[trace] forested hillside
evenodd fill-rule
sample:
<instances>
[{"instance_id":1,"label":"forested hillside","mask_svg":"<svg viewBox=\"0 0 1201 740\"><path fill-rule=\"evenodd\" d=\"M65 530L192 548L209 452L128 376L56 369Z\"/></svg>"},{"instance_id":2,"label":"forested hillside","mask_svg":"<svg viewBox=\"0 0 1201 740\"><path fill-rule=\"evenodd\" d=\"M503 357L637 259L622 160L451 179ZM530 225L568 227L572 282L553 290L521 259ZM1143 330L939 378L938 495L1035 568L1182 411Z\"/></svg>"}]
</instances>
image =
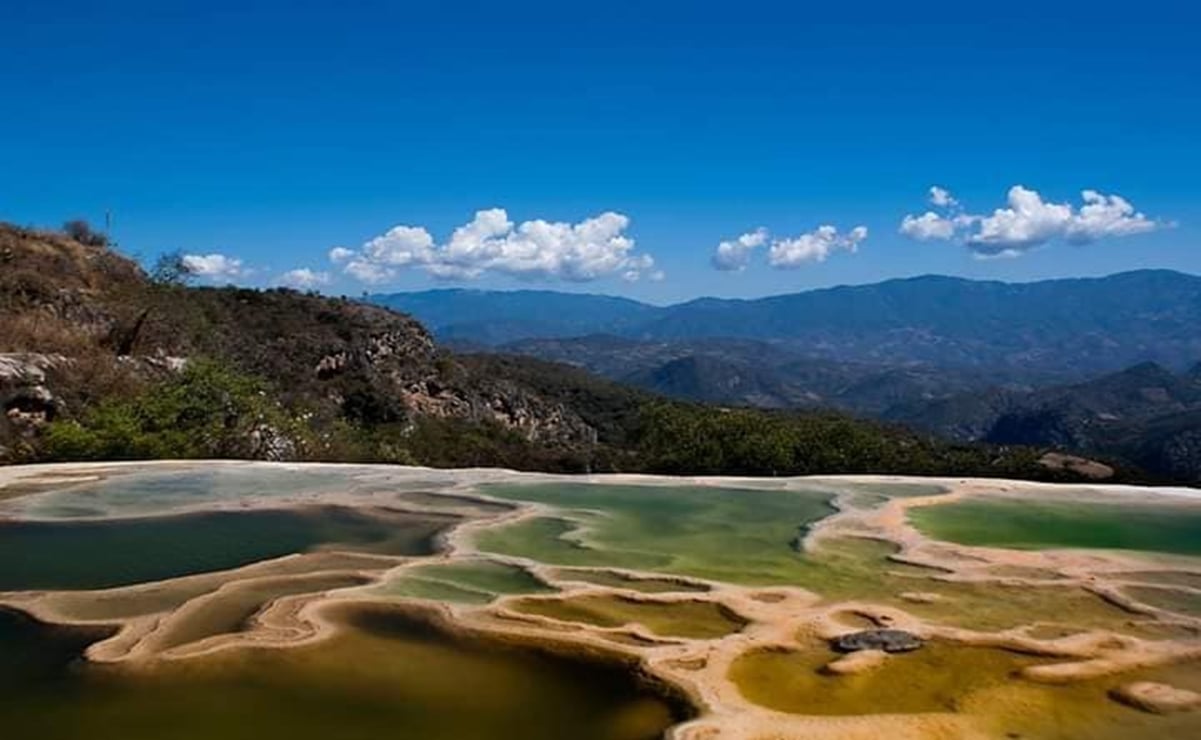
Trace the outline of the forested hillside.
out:
<instances>
[{"instance_id":1,"label":"forested hillside","mask_svg":"<svg viewBox=\"0 0 1201 740\"><path fill-rule=\"evenodd\" d=\"M237 457L289 460L383 461L448 466L504 466L535 470L777 474L877 472L1072 478L1074 474L1042 466L1038 448L937 442L925 435L832 413L774 412L683 403L632 390L570 367L513 356L452 354L438 347L421 324L400 313L350 300L291 291L189 286L186 273L168 259L149 272L109 247L104 237L77 223L68 234L0 225L0 405L0 460L11 462L90 459Z\"/></svg>"}]
</instances>

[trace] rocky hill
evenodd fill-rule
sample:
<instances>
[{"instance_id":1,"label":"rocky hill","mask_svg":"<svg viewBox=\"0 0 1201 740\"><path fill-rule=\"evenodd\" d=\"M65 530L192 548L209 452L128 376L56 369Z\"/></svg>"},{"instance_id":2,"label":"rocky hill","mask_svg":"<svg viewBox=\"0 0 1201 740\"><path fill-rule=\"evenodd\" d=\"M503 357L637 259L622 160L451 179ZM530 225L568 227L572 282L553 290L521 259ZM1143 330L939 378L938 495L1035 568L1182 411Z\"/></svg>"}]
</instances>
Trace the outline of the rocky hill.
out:
<instances>
[{"instance_id":1,"label":"rocky hill","mask_svg":"<svg viewBox=\"0 0 1201 740\"><path fill-rule=\"evenodd\" d=\"M1075 471L1040 464L1041 451L1033 447L946 443L900 428L830 413L779 412L681 403L619 385L566 365L507 355L456 355L439 347L420 323L393 310L349 300L286 290L190 287L178 272L154 270L154 276L108 247L103 237L81 226L69 234L0 226L0 402L0 461L212 457L397 462L444 466L500 466L539 470L773 474L857 472L976 475L1073 479Z\"/></svg>"},{"instance_id":2,"label":"rocky hill","mask_svg":"<svg viewBox=\"0 0 1201 740\"><path fill-rule=\"evenodd\" d=\"M528 441L566 448L590 443L594 433L565 405L548 401L502 377L474 374L438 348L424 327L407 316L367 304L285 290L198 288L151 281L139 266L100 243L89 245L57 233L0 226L0 309L6 329L0 339L0 399L5 411L0 427L0 458L25 456L38 426L61 417L76 417L105 398L133 396L202 357L236 373L264 380L281 408L298 409L317 421L311 453L321 456L319 440L339 423L410 426L419 419L493 424Z\"/></svg>"}]
</instances>

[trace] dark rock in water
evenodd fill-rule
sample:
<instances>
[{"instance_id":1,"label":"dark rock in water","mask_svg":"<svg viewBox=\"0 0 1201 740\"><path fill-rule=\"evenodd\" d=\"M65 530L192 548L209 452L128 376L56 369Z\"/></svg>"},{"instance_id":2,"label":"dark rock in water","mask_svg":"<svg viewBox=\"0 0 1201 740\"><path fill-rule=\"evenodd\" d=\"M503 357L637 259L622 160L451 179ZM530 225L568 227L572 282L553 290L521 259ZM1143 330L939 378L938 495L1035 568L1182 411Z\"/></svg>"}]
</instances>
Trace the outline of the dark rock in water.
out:
<instances>
[{"instance_id":1,"label":"dark rock in water","mask_svg":"<svg viewBox=\"0 0 1201 740\"><path fill-rule=\"evenodd\" d=\"M833 649L839 652L849 653L864 650L880 650L890 653L908 652L922 647L924 643L922 639L911 633L902 630L890 629L878 629L849 633L838 637L831 641Z\"/></svg>"}]
</instances>

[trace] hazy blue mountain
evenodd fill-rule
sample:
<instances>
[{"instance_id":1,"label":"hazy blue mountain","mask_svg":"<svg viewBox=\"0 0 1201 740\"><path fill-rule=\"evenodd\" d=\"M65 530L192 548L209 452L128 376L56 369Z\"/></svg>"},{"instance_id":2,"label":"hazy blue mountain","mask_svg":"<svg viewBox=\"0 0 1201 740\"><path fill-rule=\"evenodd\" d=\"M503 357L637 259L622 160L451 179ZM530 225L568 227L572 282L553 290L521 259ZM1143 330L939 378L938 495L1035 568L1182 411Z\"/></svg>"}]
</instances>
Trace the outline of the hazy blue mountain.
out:
<instances>
[{"instance_id":1,"label":"hazy blue mountain","mask_svg":"<svg viewBox=\"0 0 1201 740\"><path fill-rule=\"evenodd\" d=\"M767 342L813 358L891 366L917 363L942 367L973 368L988 372L1057 374L1063 380L1080 379L1150 360L1179 369L1201 356L1201 277L1163 270L1143 270L1099 278L1054 280L1016 284L931 276L825 289L752 300L701 299L661 308L619 298L540 291L504 291L444 290L373 297L375 302L413 314L446 340L498 345L531 338L558 338L604 333L645 340L749 339Z\"/></svg>"},{"instance_id":2,"label":"hazy blue mountain","mask_svg":"<svg viewBox=\"0 0 1201 740\"><path fill-rule=\"evenodd\" d=\"M464 289L440 289L427 291L370 296L371 302L412 315L432 330L440 340L480 345L496 345L527 338L577 336L599 332L618 332L646 321L660 309L633 300L610 296L535 290L491 291Z\"/></svg>"}]
</instances>

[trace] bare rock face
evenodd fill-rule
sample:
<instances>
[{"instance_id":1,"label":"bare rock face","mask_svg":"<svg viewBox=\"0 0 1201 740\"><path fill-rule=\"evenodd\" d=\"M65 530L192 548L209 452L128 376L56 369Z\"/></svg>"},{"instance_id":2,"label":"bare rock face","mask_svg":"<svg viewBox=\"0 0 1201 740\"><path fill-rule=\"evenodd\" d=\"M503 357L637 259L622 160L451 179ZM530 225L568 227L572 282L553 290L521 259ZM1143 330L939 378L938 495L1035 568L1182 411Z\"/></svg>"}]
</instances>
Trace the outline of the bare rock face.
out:
<instances>
[{"instance_id":1,"label":"bare rock face","mask_svg":"<svg viewBox=\"0 0 1201 740\"><path fill-rule=\"evenodd\" d=\"M67 362L64 357L31 353L0 354L0 459L4 459L18 443L31 437L43 426L54 418L59 410L59 404L53 393L46 387L46 371Z\"/></svg>"},{"instance_id":2,"label":"bare rock face","mask_svg":"<svg viewBox=\"0 0 1201 740\"><path fill-rule=\"evenodd\" d=\"M841 635L833 639L831 645L837 652L850 653L864 651L881 651L885 653L897 653L913 651L922 647L925 642L919 637L906 631L894 629L874 629Z\"/></svg>"},{"instance_id":3,"label":"bare rock face","mask_svg":"<svg viewBox=\"0 0 1201 740\"><path fill-rule=\"evenodd\" d=\"M1159 683L1143 681L1125 684L1111 691L1111 697L1117 701L1140 710L1152 713L1161 714L1195 710L1201 707L1201 694L1191 691Z\"/></svg>"}]
</instances>

